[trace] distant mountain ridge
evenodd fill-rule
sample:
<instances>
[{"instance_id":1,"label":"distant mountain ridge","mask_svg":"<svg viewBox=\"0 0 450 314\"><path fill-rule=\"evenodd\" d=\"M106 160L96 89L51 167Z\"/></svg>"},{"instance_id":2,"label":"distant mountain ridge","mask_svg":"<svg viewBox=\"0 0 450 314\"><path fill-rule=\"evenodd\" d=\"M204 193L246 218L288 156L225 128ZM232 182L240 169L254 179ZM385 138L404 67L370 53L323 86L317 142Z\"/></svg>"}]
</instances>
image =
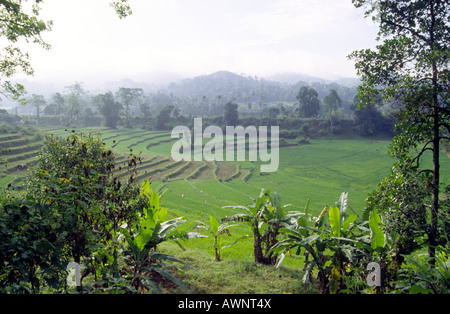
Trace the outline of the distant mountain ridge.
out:
<instances>
[{"instance_id":1,"label":"distant mountain ridge","mask_svg":"<svg viewBox=\"0 0 450 314\"><path fill-rule=\"evenodd\" d=\"M359 80L355 79L342 79L337 81L333 81L322 79L300 74L288 74L283 81L282 76L274 77L280 81L268 79L261 77L241 75L227 71L218 71L207 75L203 75L181 80L177 82L170 83L167 87L160 89L160 92L182 98L197 98L214 99L219 97L227 100L244 103L251 102L269 103L278 102L296 102L296 97L301 86L310 85L318 91L320 98L323 98L331 89L335 89L346 101L350 101L356 92Z\"/></svg>"},{"instance_id":2,"label":"distant mountain ridge","mask_svg":"<svg viewBox=\"0 0 450 314\"><path fill-rule=\"evenodd\" d=\"M289 72L285 72L283 73L279 73L271 75L266 77L266 79L273 81L285 83L296 84L301 81L308 82L324 82L328 80L321 78L301 73Z\"/></svg>"},{"instance_id":3,"label":"distant mountain ridge","mask_svg":"<svg viewBox=\"0 0 450 314\"><path fill-rule=\"evenodd\" d=\"M359 80L355 78L328 80L300 73L282 73L265 77L260 77L243 74L238 74L228 71L218 71L213 73L186 78L173 75L169 76L162 73L149 74L148 78L134 79L125 78L120 80L107 80L103 82L99 81L96 85L83 84L84 89L93 95L110 91L115 92L120 87L130 87L141 88L147 93L162 93L182 98L203 98L211 100L220 98L224 101L234 101L242 103L296 102L296 97L301 86L309 85L317 89L320 99L331 89L336 89L343 99L349 101L359 84ZM30 96L34 93L43 95L48 100L55 92L65 92L59 81L34 81L30 79L21 80ZM5 99L0 103L0 107L13 107L17 105L10 100ZM170 76L174 81L167 83ZM157 83L160 75L162 83ZM83 83L82 78L78 82Z\"/></svg>"},{"instance_id":4,"label":"distant mountain ridge","mask_svg":"<svg viewBox=\"0 0 450 314\"><path fill-rule=\"evenodd\" d=\"M313 83L311 82L330 83L335 83L350 86L360 85L360 79L356 78L347 77L343 77L332 79L327 79L309 75L308 74L291 72L283 72L285 73L280 73L268 76L267 79L273 81L294 84L301 82L306 82Z\"/></svg>"}]
</instances>

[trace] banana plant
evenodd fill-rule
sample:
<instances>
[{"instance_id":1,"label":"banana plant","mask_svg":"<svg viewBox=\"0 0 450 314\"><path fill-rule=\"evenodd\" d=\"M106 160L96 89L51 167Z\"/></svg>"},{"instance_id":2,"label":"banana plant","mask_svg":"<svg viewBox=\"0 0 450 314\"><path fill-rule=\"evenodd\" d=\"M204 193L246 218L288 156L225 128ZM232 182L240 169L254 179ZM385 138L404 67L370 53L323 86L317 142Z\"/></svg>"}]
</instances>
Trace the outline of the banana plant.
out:
<instances>
[{"instance_id":1,"label":"banana plant","mask_svg":"<svg viewBox=\"0 0 450 314\"><path fill-rule=\"evenodd\" d=\"M280 229L288 238L279 242L272 250L280 254L276 266L281 264L287 252L290 253L293 249L297 249L296 254L298 255L304 250L307 256L312 256L312 262L305 258L305 273L303 279L303 284L309 284L314 269L318 270L319 287L322 293L336 293L343 288L342 274L350 264L356 264L361 257L369 254L367 248L383 245L379 217L373 216L372 222L363 221L358 214L347 203L348 197L347 193L343 193L334 207L325 207L312 227L310 221L306 216L298 219L296 224ZM308 212L308 203L304 210L306 215Z\"/></svg>"},{"instance_id":2,"label":"banana plant","mask_svg":"<svg viewBox=\"0 0 450 314\"><path fill-rule=\"evenodd\" d=\"M215 217L211 215L209 219L209 224L204 223L199 221L196 228L201 228L206 230L214 239L215 260L220 262L221 258L221 254L222 250L236 243L240 238L233 243L228 245L224 245L223 240L223 235L228 234L226 235L230 236L229 228L236 227L238 224L224 223L219 223Z\"/></svg>"},{"instance_id":3,"label":"banana plant","mask_svg":"<svg viewBox=\"0 0 450 314\"><path fill-rule=\"evenodd\" d=\"M179 268L175 267L173 263L179 263L190 268L194 268L187 263L173 256L161 253L157 251L157 246L161 243L168 240L173 240L182 247L179 241L181 239L187 239L200 236L198 233L190 232L182 232L176 229L187 221L179 218L168 219L167 209L160 206L160 196L149 188L149 181L144 181L141 191L141 197L145 197L148 202L145 208L138 224L136 225L137 233L133 235L125 229L122 230L128 246L129 262L133 267L131 279L131 285L137 290L143 287L147 288L153 293L162 293L161 289L148 274L155 272L168 279L179 286L184 292L189 293L189 290L182 281L173 274L169 269L174 269L181 272Z\"/></svg>"},{"instance_id":4,"label":"banana plant","mask_svg":"<svg viewBox=\"0 0 450 314\"><path fill-rule=\"evenodd\" d=\"M281 205L279 197L275 192L272 196L271 191L262 189L260 195L255 201L253 205L247 206L227 206L236 209L240 209L245 211L245 213L237 214L231 217L227 218L228 220L241 221L247 222L253 232L254 244L253 242L255 262L266 264L274 264L278 258L271 249L278 241L278 237L280 228L291 225L298 217L304 214L297 211L287 211L284 209L290 205Z\"/></svg>"}]
</instances>

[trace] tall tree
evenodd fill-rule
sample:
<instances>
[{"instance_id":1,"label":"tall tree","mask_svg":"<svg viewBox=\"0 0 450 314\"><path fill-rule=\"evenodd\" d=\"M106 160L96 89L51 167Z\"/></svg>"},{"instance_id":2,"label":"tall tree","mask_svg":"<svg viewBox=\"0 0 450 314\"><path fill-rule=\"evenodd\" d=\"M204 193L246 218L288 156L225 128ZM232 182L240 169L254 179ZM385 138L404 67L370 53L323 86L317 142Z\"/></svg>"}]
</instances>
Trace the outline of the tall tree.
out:
<instances>
[{"instance_id":1,"label":"tall tree","mask_svg":"<svg viewBox=\"0 0 450 314\"><path fill-rule=\"evenodd\" d=\"M440 149L442 141L449 141L450 121L449 97L450 75L449 67L450 53L450 9L448 0L352 0L357 9L364 6L366 17L371 16L379 25L378 40L384 39L374 50L368 49L354 52L349 56L356 61L356 68L363 81L359 93L361 99L369 98L374 94L381 94L387 101L394 101L399 104L398 128L401 133L395 138L391 147L391 154L399 161L393 169L389 180L384 180L379 190L379 195L388 196L386 187L395 188L409 196L409 203L402 197L390 199L385 210L397 212L397 216L412 217L404 212L420 203L424 209L429 208L428 221L422 229L427 239L429 256L433 264L435 253L435 249L444 233L439 228L440 206L439 194L440 190ZM426 183L429 193L422 193L418 196L410 194L417 189L402 190L408 183L417 185L420 178ZM424 169L422 161L428 151L431 152L432 168ZM402 228L406 223L401 224L397 227Z\"/></svg>"},{"instance_id":2,"label":"tall tree","mask_svg":"<svg viewBox=\"0 0 450 314\"><path fill-rule=\"evenodd\" d=\"M224 124L227 126L237 126L239 122L238 105L230 101L224 107Z\"/></svg>"},{"instance_id":3,"label":"tall tree","mask_svg":"<svg viewBox=\"0 0 450 314\"><path fill-rule=\"evenodd\" d=\"M316 90L307 86L301 87L297 96L297 99L299 103L299 108L298 112L301 117L307 118L316 117L319 115L320 107L320 103L318 98L318 94Z\"/></svg>"},{"instance_id":4,"label":"tall tree","mask_svg":"<svg viewBox=\"0 0 450 314\"><path fill-rule=\"evenodd\" d=\"M145 101L144 101L139 104L139 108L143 118L144 118L145 122L148 122L151 118L151 111L149 102Z\"/></svg>"},{"instance_id":5,"label":"tall tree","mask_svg":"<svg viewBox=\"0 0 450 314\"><path fill-rule=\"evenodd\" d=\"M324 111L325 117L329 120L331 127L331 129L333 129L333 125L335 120L338 119L338 109L342 107L342 100L339 96L335 89L332 89L328 95L323 99L324 107Z\"/></svg>"},{"instance_id":6,"label":"tall tree","mask_svg":"<svg viewBox=\"0 0 450 314\"><path fill-rule=\"evenodd\" d=\"M142 89L138 88L130 88L120 87L118 91L117 91L115 95L117 100L121 103L124 109L125 117L125 125L128 129L132 127L131 122L131 108L134 106L138 106L139 102L143 99L144 93Z\"/></svg>"},{"instance_id":7,"label":"tall tree","mask_svg":"<svg viewBox=\"0 0 450 314\"><path fill-rule=\"evenodd\" d=\"M93 103L98 107L99 111L104 117L104 125L112 128L116 128L118 121L120 121L120 112L123 108L121 104L115 101L113 94L110 92L98 95L93 98Z\"/></svg>"},{"instance_id":8,"label":"tall tree","mask_svg":"<svg viewBox=\"0 0 450 314\"><path fill-rule=\"evenodd\" d=\"M40 114L41 108L45 107L47 103L44 97L45 96L34 94L33 94L30 100L30 102L35 108L36 106L36 114L38 125L40 122Z\"/></svg>"},{"instance_id":9,"label":"tall tree","mask_svg":"<svg viewBox=\"0 0 450 314\"><path fill-rule=\"evenodd\" d=\"M64 111L66 105L65 102L65 98L58 92L54 94L53 94L51 99L51 103L55 105L55 114L60 115L61 115L65 112Z\"/></svg>"},{"instance_id":10,"label":"tall tree","mask_svg":"<svg viewBox=\"0 0 450 314\"><path fill-rule=\"evenodd\" d=\"M170 120L171 114L174 109L174 106L172 105L165 105L160 111L156 118L156 129L159 130L163 130L166 128L166 124L171 121Z\"/></svg>"},{"instance_id":11,"label":"tall tree","mask_svg":"<svg viewBox=\"0 0 450 314\"><path fill-rule=\"evenodd\" d=\"M74 123L78 121L83 111L87 104L87 92L82 88L82 83L77 82L69 86L64 87L69 92L65 96L65 103L66 105L64 114L62 118L64 124L69 125Z\"/></svg>"}]
</instances>

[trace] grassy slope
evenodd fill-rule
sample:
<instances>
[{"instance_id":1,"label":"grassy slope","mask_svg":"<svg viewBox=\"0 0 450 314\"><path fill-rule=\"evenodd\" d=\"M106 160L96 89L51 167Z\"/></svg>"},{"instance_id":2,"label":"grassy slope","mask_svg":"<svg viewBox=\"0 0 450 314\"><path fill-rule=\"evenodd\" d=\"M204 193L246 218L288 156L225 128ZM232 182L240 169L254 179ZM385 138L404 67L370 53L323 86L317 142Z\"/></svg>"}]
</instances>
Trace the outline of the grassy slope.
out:
<instances>
[{"instance_id":1,"label":"grassy slope","mask_svg":"<svg viewBox=\"0 0 450 314\"><path fill-rule=\"evenodd\" d=\"M244 260L230 257L226 258L219 262L214 261L211 254L203 249L195 248L188 248L183 252L177 245L169 243L163 243L161 249L164 253L174 255L189 263L195 270L186 267L182 267L184 272L183 281L189 286L192 293L203 294L269 294L292 293L318 293L314 286L304 287L300 284L303 273L296 268L291 268L282 266L277 269L270 265L262 265L249 260ZM175 292L172 288L169 292Z\"/></svg>"}]
</instances>

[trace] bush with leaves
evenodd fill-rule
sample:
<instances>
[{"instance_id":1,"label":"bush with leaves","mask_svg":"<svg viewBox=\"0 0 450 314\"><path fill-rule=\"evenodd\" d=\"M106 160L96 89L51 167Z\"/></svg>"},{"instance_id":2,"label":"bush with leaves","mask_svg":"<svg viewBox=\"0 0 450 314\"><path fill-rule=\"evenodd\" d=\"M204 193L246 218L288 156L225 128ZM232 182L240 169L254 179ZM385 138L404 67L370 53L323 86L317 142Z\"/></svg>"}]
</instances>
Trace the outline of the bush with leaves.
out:
<instances>
[{"instance_id":1,"label":"bush with leaves","mask_svg":"<svg viewBox=\"0 0 450 314\"><path fill-rule=\"evenodd\" d=\"M324 294L348 291L349 278L356 276L361 276L361 271L371 262L385 263L388 259L388 243L382 229L381 217L374 212L368 221L361 219L360 215L347 204L347 193L343 193L336 205L329 208L325 207L315 221L309 214L309 201L305 208L304 214L292 224L280 229L280 233L288 237L277 243L271 250L280 255L276 266L280 265L287 253L295 252L296 255L305 254L305 273L303 279L303 284L309 284L314 270L317 269L319 289ZM365 284L363 288L370 288ZM311 255L312 260L308 260Z\"/></svg>"},{"instance_id":2,"label":"bush with leaves","mask_svg":"<svg viewBox=\"0 0 450 314\"><path fill-rule=\"evenodd\" d=\"M17 281L14 274L20 273L18 266L25 263L42 275L33 276L32 289L34 293L44 286L42 279L48 271L47 267L55 267L59 271L64 270L64 263L73 262L83 265L82 281L87 275L92 274L96 277L99 273L108 278L114 278L118 276L117 260L120 247L117 240L120 226L126 223L131 225L138 217L144 206L143 201L139 194L139 187L134 185L135 169L140 157L130 154L128 163L129 178L125 179L115 176L115 157L111 150L107 149L100 139L90 134L77 134L73 132L70 136L63 138L49 136L45 138L43 147L29 176L27 189L23 195L3 199L2 218L2 247L9 248L3 251L5 255L2 267L7 263L9 254L13 254L15 263L3 268L1 276L6 286ZM48 244L45 254L32 247L30 252L14 252L14 246L24 249L33 243L34 238L42 237L42 241ZM19 233L9 226L26 226L26 235ZM38 261L36 265L26 259L31 256ZM6 223L13 216L15 223ZM28 214L18 214L24 211Z\"/></svg>"},{"instance_id":3,"label":"bush with leaves","mask_svg":"<svg viewBox=\"0 0 450 314\"><path fill-rule=\"evenodd\" d=\"M118 230L120 225L135 220L142 206L139 202L139 188L133 185L134 175L133 170L140 158L131 154L128 164L131 175L127 181L120 179L115 173L115 155L102 143L101 139L90 134L79 134L73 133L66 138L51 136L46 137L42 151L38 154L37 163L28 179L28 194L60 211L60 215L64 217L66 234L74 262L80 263L82 257L89 257L99 244L112 238L114 230Z\"/></svg>"},{"instance_id":4,"label":"bush with leaves","mask_svg":"<svg viewBox=\"0 0 450 314\"><path fill-rule=\"evenodd\" d=\"M182 247L180 240L201 236L197 233L193 232L183 232L176 229L187 221L180 217L169 219L167 209L160 206L160 196L150 189L149 181L144 181L141 191L141 196L145 201L145 205L142 216L130 229L126 228L122 228L121 232L125 237L127 246L124 246L124 251L126 258L127 264L131 267L128 272L131 286L138 292L143 289L149 290L153 293L161 293L162 291L157 282L152 278L152 274L156 273L166 278L176 284L185 292L189 293L189 290L180 279L175 276L170 270L171 268L181 273L181 269L175 267L174 262L179 263L192 268L192 266L173 256L161 253L157 249L158 245L165 241L172 240Z\"/></svg>"},{"instance_id":5,"label":"bush with leaves","mask_svg":"<svg viewBox=\"0 0 450 314\"><path fill-rule=\"evenodd\" d=\"M0 200L0 293L37 293L44 289L48 291L57 291L65 286L65 278L64 273L67 262L64 258L65 240L63 224L63 219L55 209L48 204L42 204L33 199L4 195Z\"/></svg>"},{"instance_id":6,"label":"bush with leaves","mask_svg":"<svg viewBox=\"0 0 450 314\"><path fill-rule=\"evenodd\" d=\"M399 276L398 280L394 282L395 287L394 292L397 293L420 294L446 294L450 293L450 262L448 258L449 251L442 248L438 248L439 253L436 266L431 265L430 258L427 257L422 259L414 255L406 256L406 266L399 271Z\"/></svg>"},{"instance_id":7,"label":"bush with leaves","mask_svg":"<svg viewBox=\"0 0 450 314\"><path fill-rule=\"evenodd\" d=\"M391 174L382 180L377 189L368 195L365 213L366 217L370 212L377 212L381 214L385 217L385 232L389 234L393 238L394 252L394 258L399 268L404 259L403 255L408 255L421 248L427 241L428 222L427 213L427 203L429 204L431 194L431 190L427 185L427 174L423 173L419 175L412 171L407 170L405 165L398 163L392 169Z\"/></svg>"},{"instance_id":8,"label":"bush with leaves","mask_svg":"<svg viewBox=\"0 0 450 314\"><path fill-rule=\"evenodd\" d=\"M128 159L128 178L118 177L115 173L116 168L115 157L111 150L107 149L100 139L90 134L72 134L65 138L48 136L28 179L28 185L24 195L5 195L0 198L0 292L11 293L57 293L74 291L67 286L67 266L71 261L80 264L82 271L78 292L102 293L138 293L144 288L161 293L159 286L146 275L150 272L156 272L172 281L188 292L183 283L167 269L173 262L186 263L156 250L159 244L170 239L180 244L179 240L193 237L198 234L178 231L177 227L186 221L180 218L167 219L167 209L159 206L159 195L151 191L148 180L141 187L134 184L139 157L131 153ZM89 279L84 284L83 279Z\"/></svg>"}]
</instances>

